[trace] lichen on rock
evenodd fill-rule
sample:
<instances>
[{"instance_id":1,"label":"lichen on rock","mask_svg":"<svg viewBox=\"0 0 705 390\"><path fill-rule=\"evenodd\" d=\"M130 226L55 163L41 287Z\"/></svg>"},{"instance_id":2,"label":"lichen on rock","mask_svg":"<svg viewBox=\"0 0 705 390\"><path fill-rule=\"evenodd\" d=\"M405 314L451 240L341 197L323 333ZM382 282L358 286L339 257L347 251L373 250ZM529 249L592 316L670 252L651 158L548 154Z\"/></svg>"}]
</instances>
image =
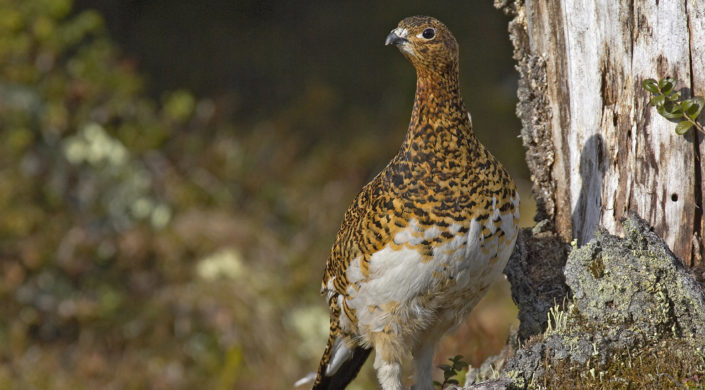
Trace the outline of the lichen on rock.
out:
<instances>
[{"instance_id":1,"label":"lichen on rock","mask_svg":"<svg viewBox=\"0 0 705 390\"><path fill-rule=\"evenodd\" d=\"M700 286L663 242L650 228L647 223L635 215L631 215L624 223L625 238L621 238L601 232L588 244L571 252L565 270L566 282L572 290L575 302L580 313L589 320L621 324L626 328L638 330L651 338L671 332L676 337L693 338L705 346L705 300Z\"/></svg>"},{"instance_id":2,"label":"lichen on rock","mask_svg":"<svg viewBox=\"0 0 705 390\"><path fill-rule=\"evenodd\" d=\"M500 359L494 367L502 366L500 377L514 381L505 388L572 388L577 385L586 388L656 388L705 384L705 298L703 288L644 220L632 213L623 223L625 235L622 239L603 230L597 232L594 239L582 247L575 246L570 250L564 271L566 283L572 296L553 306L547 314L547 327L543 333L531 337L507 359ZM519 306L525 305L524 300L516 300Z\"/></svg>"}]
</instances>

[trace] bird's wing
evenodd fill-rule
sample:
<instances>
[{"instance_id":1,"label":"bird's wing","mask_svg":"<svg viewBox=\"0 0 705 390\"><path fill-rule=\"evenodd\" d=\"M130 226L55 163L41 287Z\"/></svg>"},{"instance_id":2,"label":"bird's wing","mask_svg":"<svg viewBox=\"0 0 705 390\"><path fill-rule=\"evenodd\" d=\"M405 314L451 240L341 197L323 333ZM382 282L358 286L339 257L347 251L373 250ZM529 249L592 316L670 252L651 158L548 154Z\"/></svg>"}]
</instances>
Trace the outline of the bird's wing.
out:
<instances>
[{"instance_id":1,"label":"bird's wing","mask_svg":"<svg viewBox=\"0 0 705 390\"><path fill-rule=\"evenodd\" d=\"M370 256L384 247L390 239L392 231L398 229L398 225L389 226L389 222L394 218L394 202L386 191L383 192L382 173L363 188L346 212L327 262L322 285L322 293L330 295L335 294L341 294L345 295L350 281L347 273L350 262L360 259L360 267L363 274L368 267ZM402 222L397 223L403 226Z\"/></svg>"}]
</instances>

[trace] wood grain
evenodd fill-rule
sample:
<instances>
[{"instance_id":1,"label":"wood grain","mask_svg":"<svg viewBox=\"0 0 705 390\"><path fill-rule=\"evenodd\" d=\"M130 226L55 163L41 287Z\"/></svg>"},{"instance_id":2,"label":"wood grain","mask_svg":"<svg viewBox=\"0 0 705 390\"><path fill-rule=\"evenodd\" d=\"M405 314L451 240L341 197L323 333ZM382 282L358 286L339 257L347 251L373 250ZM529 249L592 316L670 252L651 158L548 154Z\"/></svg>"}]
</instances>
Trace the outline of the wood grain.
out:
<instances>
[{"instance_id":1,"label":"wood grain","mask_svg":"<svg viewBox=\"0 0 705 390\"><path fill-rule=\"evenodd\" d=\"M602 225L613 234L622 234L621 220L629 210L635 211L652 225L674 252L689 265L702 261L703 253L702 233L705 229L702 212L705 170L701 158L705 153L704 137L692 130L684 137L674 134L675 124L661 117L648 103L650 96L640 85L645 78L675 77L684 96L705 95L705 8L699 0L680 1L578 0L525 0L503 5L514 17L510 29L521 76L518 112L524 127L522 133L541 215L553 221L556 232L567 241L575 239L582 245L592 238L595 230ZM551 152L550 165L537 164L533 155ZM543 75L529 64L543 64ZM538 133L545 137L541 142L535 139Z\"/></svg>"}]
</instances>

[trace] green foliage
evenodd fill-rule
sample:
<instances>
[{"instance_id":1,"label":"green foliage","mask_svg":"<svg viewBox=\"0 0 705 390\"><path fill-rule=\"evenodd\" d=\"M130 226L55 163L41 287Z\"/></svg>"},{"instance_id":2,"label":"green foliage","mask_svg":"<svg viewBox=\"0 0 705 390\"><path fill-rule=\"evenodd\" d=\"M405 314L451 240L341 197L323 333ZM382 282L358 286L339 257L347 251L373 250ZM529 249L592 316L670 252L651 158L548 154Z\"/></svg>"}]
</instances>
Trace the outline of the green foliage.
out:
<instances>
[{"instance_id":1,"label":"green foliage","mask_svg":"<svg viewBox=\"0 0 705 390\"><path fill-rule=\"evenodd\" d=\"M313 241L330 222L298 204L277 204L278 216L271 216L272 202L256 197L265 178L280 184L269 186L273 199L281 199L285 190L294 193L292 182L309 185L312 179L277 170L278 165L295 167L301 154L286 134L286 128L262 128L256 137L237 136L231 124L213 120L214 105L183 90L166 94L161 105L143 94L143 80L130 61L119 57L99 14L89 11L73 14L70 0L1 0L0 7L0 208L0 299L4 320L0 322L0 359L8 363L0 368L0 388L195 388L248 388L253 375L282 356L280 349L296 350L297 336L285 338L283 307L296 306L281 298L289 295L286 289L308 280L298 273L315 274L311 270L291 271L292 282L282 284L274 260L284 269L302 254L285 250L293 224L310 217L307 234ZM278 388L303 370L279 361L287 375L268 383ZM300 253L310 253L313 243L299 238ZM271 233L264 223L280 226L280 233ZM293 145L287 151L277 150L277 142ZM226 254L220 262L210 261L224 249ZM217 270L203 275L197 271L203 267ZM315 172L324 181L330 176ZM319 191L323 183L311 186Z\"/></svg>"},{"instance_id":2,"label":"green foliage","mask_svg":"<svg viewBox=\"0 0 705 390\"><path fill-rule=\"evenodd\" d=\"M444 389L449 385L459 385L459 381L455 378L462 370L468 370L469 364L463 360L465 358L461 355L457 355L449 359L451 364L442 364L438 366L443 372L444 378L443 382L434 381L434 385L440 389Z\"/></svg>"},{"instance_id":3,"label":"green foliage","mask_svg":"<svg viewBox=\"0 0 705 390\"><path fill-rule=\"evenodd\" d=\"M334 102L337 92L328 85L311 84L284 109L268 113L263 121L228 119L229 102L201 98L184 89L161 93L160 99L148 98L134 61L121 56L97 11L73 12L71 0L0 0L0 285L0 305L4 308L0 327L0 389L172 388L285 388L314 367L325 343L327 312L316 290L325 258L346 205L384 159L397 149L403 127L395 134L388 123L376 123L363 111L341 116ZM299 129L310 127L332 134L324 143ZM262 376L276 367L278 375ZM341 134L355 135L340 143Z\"/></svg>"},{"instance_id":4,"label":"green foliage","mask_svg":"<svg viewBox=\"0 0 705 390\"><path fill-rule=\"evenodd\" d=\"M295 133L290 115L315 112L304 95L291 112L274 113L271 119L247 127L224 120L217 102L202 99L183 89L166 94L157 102L143 92L144 81L132 62L119 56L99 14L93 11L73 13L71 0L0 0L0 225L0 300L4 320L0 324L0 388L80 389L85 388L284 388L313 367L321 354L327 316L314 286L320 282L321 267L344 209L389 146L375 138L360 136L342 146L313 144ZM262 381L262 374L274 365L280 374ZM301 302L316 302L316 311ZM352 128L354 119L339 126Z\"/></svg>"},{"instance_id":5,"label":"green foliage","mask_svg":"<svg viewBox=\"0 0 705 390\"><path fill-rule=\"evenodd\" d=\"M676 81L672 78L666 77L658 81L650 78L643 81L642 87L653 95L649 103L657 108L657 112L662 116L669 120L678 122L674 131L679 135L683 135L693 127L705 135L705 130L702 125L697 122L697 119L705 105L705 98L698 96L687 99L681 99L681 92L675 92Z\"/></svg>"}]
</instances>

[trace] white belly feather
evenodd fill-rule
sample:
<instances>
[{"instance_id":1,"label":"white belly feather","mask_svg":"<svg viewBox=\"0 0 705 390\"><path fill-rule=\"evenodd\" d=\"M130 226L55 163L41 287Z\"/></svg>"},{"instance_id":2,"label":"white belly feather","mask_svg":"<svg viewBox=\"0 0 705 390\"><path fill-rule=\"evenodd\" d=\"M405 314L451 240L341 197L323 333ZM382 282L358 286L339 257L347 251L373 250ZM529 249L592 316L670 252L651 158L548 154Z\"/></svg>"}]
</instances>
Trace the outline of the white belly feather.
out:
<instances>
[{"instance_id":1,"label":"white belly feather","mask_svg":"<svg viewBox=\"0 0 705 390\"><path fill-rule=\"evenodd\" d=\"M431 257L425 257L412 247L423 240L430 240L441 233L436 226L423 231L414 219L408 227L393 238L396 245L408 243L413 246L395 249L389 244L371 256L369 274L366 278L361 271L359 258L353 260L346 273L349 281L347 305L356 311L358 330L363 340L369 332L379 332L390 326L398 334L414 334L414 329L418 330L437 325L442 315L444 328L450 327L460 320L468 313L503 270L512 251L517 234L518 207L516 212L501 215L493 203L494 210L483 225L473 219L466 234L459 234L460 225L452 225L447 229L456 236L434 249ZM353 326L344 313L340 321L343 327ZM495 234L498 226L505 234ZM512 201L518 206L518 195ZM487 238L483 237L483 227L485 233L490 232ZM498 218L502 220L497 224L493 223ZM341 295L339 299L346 299Z\"/></svg>"}]
</instances>

